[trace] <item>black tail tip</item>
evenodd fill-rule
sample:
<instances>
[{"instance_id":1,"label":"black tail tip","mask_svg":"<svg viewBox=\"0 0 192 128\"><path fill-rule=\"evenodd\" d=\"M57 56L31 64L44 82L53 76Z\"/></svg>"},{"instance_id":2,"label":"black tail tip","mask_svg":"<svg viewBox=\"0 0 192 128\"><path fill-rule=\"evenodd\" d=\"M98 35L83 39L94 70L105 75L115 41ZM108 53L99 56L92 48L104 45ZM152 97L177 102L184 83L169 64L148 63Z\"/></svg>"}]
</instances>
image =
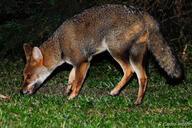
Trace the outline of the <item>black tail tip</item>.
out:
<instances>
[{"instance_id":1,"label":"black tail tip","mask_svg":"<svg viewBox=\"0 0 192 128\"><path fill-rule=\"evenodd\" d=\"M177 65L176 67L175 65L175 69L171 76L172 77L168 79L169 82L167 83L175 85L181 83L181 81L185 79L185 76L183 68L179 65Z\"/></svg>"},{"instance_id":2,"label":"black tail tip","mask_svg":"<svg viewBox=\"0 0 192 128\"><path fill-rule=\"evenodd\" d=\"M176 69L175 72L174 72L172 77L178 79L182 77L183 75L182 70L180 69Z\"/></svg>"},{"instance_id":3,"label":"black tail tip","mask_svg":"<svg viewBox=\"0 0 192 128\"><path fill-rule=\"evenodd\" d=\"M184 71L182 67L180 66L182 65L176 65L175 68L175 70L173 74L174 78L179 79L183 78L184 76Z\"/></svg>"}]
</instances>

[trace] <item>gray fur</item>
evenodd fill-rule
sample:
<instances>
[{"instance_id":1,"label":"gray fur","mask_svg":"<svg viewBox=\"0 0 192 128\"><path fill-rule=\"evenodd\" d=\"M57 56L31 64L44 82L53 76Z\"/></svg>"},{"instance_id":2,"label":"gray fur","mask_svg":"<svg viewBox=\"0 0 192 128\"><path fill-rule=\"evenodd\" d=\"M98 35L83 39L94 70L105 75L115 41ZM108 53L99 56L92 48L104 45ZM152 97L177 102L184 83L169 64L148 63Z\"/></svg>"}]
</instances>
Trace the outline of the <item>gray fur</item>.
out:
<instances>
[{"instance_id":1,"label":"gray fur","mask_svg":"<svg viewBox=\"0 0 192 128\"><path fill-rule=\"evenodd\" d=\"M182 71L180 65L175 57L172 52L171 49L167 43L164 39L162 35L159 30L159 26L157 22L149 15L148 14L144 14L144 17L147 28L149 32L149 37L148 48L152 53L155 57L157 61L158 61L160 66L166 71L169 76L177 78L181 77L182 73Z\"/></svg>"},{"instance_id":2,"label":"gray fur","mask_svg":"<svg viewBox=\"0 0 192 128\"><path fill-rule=\"evenodd\" d=\"M166 42L163 38L161 34L157 31L154 31L154 32L150 34L149 43L148 42L148 47L155 57L159 63L160 66L166 71L169 76L179 78L181 75L181 69L177 61L170 48Z\"/></svg>"},{"instance_id":3,"label":"gray fur","mask_svg":"<svg viewBox=\"0 0 192 128\"><path fill-rule=\"evenodd\" d=\"M55 56L58 57L63 56L67 56L73 65L77 65L78 63L79 57L84 58L80 61L87 60L90 58L97 52L97 48L101 46L101 41L105 40L109 50L114 51L112 50L121 49L123 53L125 51L129 55L129 50L132 51L134 50L135 41L146 31L149 33L148 48L153 54L159 63L160 66L172 77L179 77L181 74L181 70L177 61L170 48L164 40L159 30L158 24L149 14L138 9L132 6L128 7L124 5L111 5L107 4L109 5L105 5L97 7L93 7L82 12L67 20L58 28L50 39L42 46L42 50L44 46L53 47L60 47L61 51L57 51ZM126 39L121 36L122 34L126 33L126 29L127 30L131 31L130 26L135 24L136 25L141 24L139 31L134 33L134 36L127 35L128 38ZM74 45L79 51L78 57L74 51ZM68 38L68 42L64 41ZM56 46L55 42L57 42L58 46ZM133 52L139 52L138 50ZM72 26L71 28L68 26ZM54 46L50 45L54 44Z\"/></svg>"}]
</instances>

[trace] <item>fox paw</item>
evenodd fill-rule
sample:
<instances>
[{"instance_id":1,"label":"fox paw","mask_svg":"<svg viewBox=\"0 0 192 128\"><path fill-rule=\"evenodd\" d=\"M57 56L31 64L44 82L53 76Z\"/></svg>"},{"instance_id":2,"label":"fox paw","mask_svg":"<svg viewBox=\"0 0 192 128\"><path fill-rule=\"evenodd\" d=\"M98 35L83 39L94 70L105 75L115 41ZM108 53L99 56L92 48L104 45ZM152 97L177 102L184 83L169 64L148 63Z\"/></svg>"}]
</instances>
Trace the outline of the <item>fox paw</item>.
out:
<instances>
[{"instance_id":1,"label":"fox paw","mask_svg":"<svg viewBox=\"0 0 192 128\"><path fill-rule=\"evenodd\" d=\"M71 89L67 89L65 93L66 93L67 96L69 96L72 90Z\"/></svg>"},{"instance_id":2,"label":"fox paw","mask_svg":"<svg viewBox=\"0 0 192 128\"><path fill-rule=\"evenodd\" d=\"M68 84L66 91L67 96L69 96L72 90L72 84Z\"/></svg>"},{"instance_id":3,"label":"fox paw","mask_svg":"<svg viewBox=\"0 0 192 128\"><path fill-rule=\"evenodd\" d=\"M137 100L133 103L136 105L140 105L141 104L141 100Z\"/></svg>"},{"instance_id":4,"label":"fox paw","mask_svg":"<svg viewBox=\"0 0 192 128\"><path fill-rule=\"evenodd\" d=\"M68 100L70 100L76 97L78 94L73 93L72 92L68 98Z\"/></svg>"},{"instance_id":5,"label":"fox paw","mask_svg":"<svg viewBox=\"0 0 192 128\"><path fill-rule=\"evenodd\" d=\"M118 90L114 89L110 92L111 97L112 96L114 96L118 94L120 92Z\"/></svg>"}]
</instances>

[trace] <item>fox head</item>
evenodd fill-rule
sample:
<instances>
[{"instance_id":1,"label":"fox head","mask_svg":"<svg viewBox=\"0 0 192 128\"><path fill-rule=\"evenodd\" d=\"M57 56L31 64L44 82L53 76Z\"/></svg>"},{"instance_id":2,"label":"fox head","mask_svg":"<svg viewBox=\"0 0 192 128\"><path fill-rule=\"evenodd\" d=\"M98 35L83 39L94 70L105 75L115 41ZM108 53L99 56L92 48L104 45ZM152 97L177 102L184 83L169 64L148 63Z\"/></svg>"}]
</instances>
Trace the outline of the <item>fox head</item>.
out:
<instances>
[{"instance_id":1,"label":"fox head","mask_svg":"<svg viewBox=\"0 0 192 128\"><path fill-rule=\"evenodd\" d=\"M50 74L50 73L47 68L43 65L43 56L41 50L37 47L32 48L30 45L25 43L23 46L24 48L26 58L26 62L27 62L25 66L23 74L24 74L24 80L23 85L21 91L21 93L26 94L26 93L31 94L35 93L36 91L44 81Z\"/></svg>"}]
</instances>

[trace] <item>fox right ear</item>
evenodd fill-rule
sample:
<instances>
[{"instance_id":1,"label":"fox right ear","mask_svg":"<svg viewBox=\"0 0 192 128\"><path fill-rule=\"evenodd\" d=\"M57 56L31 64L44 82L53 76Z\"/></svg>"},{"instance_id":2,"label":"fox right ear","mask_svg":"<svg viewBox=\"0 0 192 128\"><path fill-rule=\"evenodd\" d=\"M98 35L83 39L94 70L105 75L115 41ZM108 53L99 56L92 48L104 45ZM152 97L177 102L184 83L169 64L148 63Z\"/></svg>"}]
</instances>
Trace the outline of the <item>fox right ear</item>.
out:
<instances>
[{"instance_id":1,"label":"fox right ear","mask_svg":"<svg viewBox=\"0 0 192 128\"><path fill-rule=\"evenodd\" d=\"M24 44L23 46L26 58L27 62L30 58L32 53L32 48L29 44L25 43Z\"/></svg>"}]
</instances>

